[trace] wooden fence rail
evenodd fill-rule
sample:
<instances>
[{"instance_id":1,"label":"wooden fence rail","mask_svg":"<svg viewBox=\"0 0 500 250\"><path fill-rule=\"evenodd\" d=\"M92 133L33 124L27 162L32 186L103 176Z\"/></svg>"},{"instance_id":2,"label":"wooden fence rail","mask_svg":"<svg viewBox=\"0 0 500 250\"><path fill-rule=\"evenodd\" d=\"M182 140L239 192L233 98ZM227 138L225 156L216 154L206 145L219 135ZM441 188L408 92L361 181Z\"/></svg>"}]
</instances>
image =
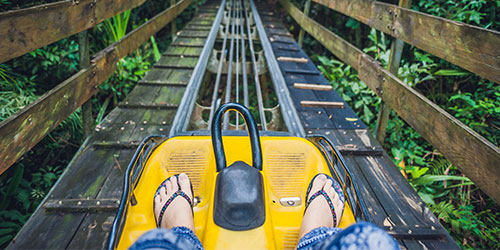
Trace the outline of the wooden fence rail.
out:
<instances>
[{"instance_id":1,"label":"wooden fence rail","mask_svg":"<svg viewBox=\"0 0 500 250\"><path fill-rule=\"evenodd\" d=\"M191 4L193 0L183 0L172 6L129 33L124 37L95 55L88 68L83 69L51 90L23 109L0 123L0 174L6 170L24 154L35 145L60 123L92 96L97 92L97 87L113 74L119 60L136 49L153 35L170 22Z\"/></svg>"},{"instance_id":2,"label":"wooden fence rail","mask_svg":"<svg viewBox=\"0 0 500 250\"><path fill-rule=\"evenodd\" d=\"M417 47L483 77L500 84L500 32L486 29L422 13L394 5L371 0L312 0L353 18L376 29Z\"/></svg>"},{"instance_id":3,"label":"wooden fence rail","mask_svg":"<svg viewBox=\"0 0 500 250\"><path fill-rule=\"evenodd\" d=\"M498 203L500 203L500 149L474 131L469 128L445 111L412 88L408 86L395 76L385 69L375 60L304 14L287 0L278 0L284 8L301 27L340 59L359 71L359 78L371 89L388 105L396 111L399 115L455 165L478 186Z\"/></svg>"},{"instance_id":4,"label":"wooden fence rail","mask_svg":"<svg viewBox=\"0 0 500 250\"><path fill-rule=\"evenodd\" d=\"M90 28L107 19L128 10L143 4L147 0L130 0L126 1L106 0L85 0L75 1L68 0L46 4L24 9L5 12L0 14L0 33L0 63L4 62L27 53L34 50Z\"/></svg>"}]
</instances>

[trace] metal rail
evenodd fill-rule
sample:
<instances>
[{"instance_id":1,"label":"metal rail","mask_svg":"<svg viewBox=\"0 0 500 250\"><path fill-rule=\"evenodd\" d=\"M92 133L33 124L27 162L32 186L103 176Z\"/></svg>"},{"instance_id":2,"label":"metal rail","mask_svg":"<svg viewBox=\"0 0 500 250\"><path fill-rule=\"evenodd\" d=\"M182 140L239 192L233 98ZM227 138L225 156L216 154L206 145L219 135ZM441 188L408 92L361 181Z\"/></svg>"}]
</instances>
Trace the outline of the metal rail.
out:
<instances>
[{"instance_id":1,"label":"metal rail","mask_svg":"<svg viewBox=\"0 0 500 250\"><path fill-rule=\"evenodd\" d=\"M281 107L282 115L289 132L293 135L303 137L305 136L305 132L297 112L295 108L291 97L280 69L268 38L253 0L249 0L254 19L266 60L276 93Z\"/></svg>"},{"instance_id":2,"label":"metal rail","mask_svg":"<svg viewBox=\"0 0 500 250\"><path fill-rule=\"evenodd\" d=\"M292 101L283 77L273 53L271 46L253 1L241 0L232 0L227 3L223 1L213 24L207 41L180 104L169 135L173 136L186 130L191 120L191 116L205 72L210 54L215 43L215 38L218 32L222 17L226 18L222 49L220 53L215 82L210 103L210 111L208 127L210 130L215 111L221 102L218 96L224 68L224 63L227 63L226 83L223 103L234 101L239 102L242 93L244 106L249 106L249 86L246 59L247 46L244 39L248 39L248 51L250 55L257 100L257 106L263 131L267 131L267 125L259 72L250 24L254 23L258 32L267 64L280 105L283 119L289 132L296 136L306 136ZM227 114L223 119L223 129L228 131L231 118ZM238 113L234 124L237 130L240 130L239 117ZM229 35L230 37L229 49L227 51ZM239 86L242 80L243 86Z\"/></svg>"},{"instance_id":3,"label":"metal rail","mask_svg":"<svg viewBox=\"0 0 500 250\"><path fill-rule=\"evenodd\" d=\"M179 105L179 108L174 118L171 129L168 136L171 137L178 133L186 130L189 123L189 119L191 116L195 102L208 62L209 57L215 41L225 8L226 0L222 0L221 5L222 6L218 11L214 23L213 23L208 37L192 75L184 93L183 97Z\"/></svg>"}]
</instances>

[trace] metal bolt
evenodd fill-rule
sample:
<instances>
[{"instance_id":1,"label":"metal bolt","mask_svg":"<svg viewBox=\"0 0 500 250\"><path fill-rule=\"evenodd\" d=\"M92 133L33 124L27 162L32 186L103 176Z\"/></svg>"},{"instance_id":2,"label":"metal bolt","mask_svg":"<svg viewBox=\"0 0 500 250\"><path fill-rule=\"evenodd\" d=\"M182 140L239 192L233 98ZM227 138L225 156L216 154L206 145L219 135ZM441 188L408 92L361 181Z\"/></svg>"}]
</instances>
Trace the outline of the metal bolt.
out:
<instances>
[{"instance_id":1,"label":"metal bolt","mask_svg":"<svg viewBox=\"0 0 500 250\"><path fill-rule=\"evenodd\" d=\"M58 202L59 205L62 205L62 201L60 199Z\"/></svg>"},{"instance_id":2,"label":"metal bolt","mask_svg":"<svg viewBox=\"0 0 500 250\"><path fill-rule=\"evenodd\" d=\"M97 200L96 205L100 205L101 204L99 200L98 202Z\"/></svg>"},{"instance_id":3,"label":"metal bolt","mask_svg":"<svg viewBox=\"0 0 500 250\"><path fill-rule=\"evenodd\" d=\"M140 131L143 131L144 129L145 128L140 128Z\"/></svg>"},{"instance_id":4,"label":"metal bolt","mask_svg":"<svg viewBox=\"0 0 500 250\"><path fill-rule=\"evenodd\" d=\"M412 230L408 230L408 234L412 234Z\"/></svg>"},{"instance_id":5,"label":"metal bolt","mask_svg":"<svg viewBox=\"0 0 500 250\"><path fill-rule=\"evenodd\" d=\"M126 128L122 127L121 126L120 130L124 130Z\"/></svg>"},{"instance_id":6,"label":"metal bolt","mask_svg":"<svg viewBox=\"0 0 500 250\"><path fill-rule=\"evenodd\" d=\"M147 121L143 121L143 124L147 124Z\"/></svg>"},{"instance_id":7,"label":"metal bolt","mask_svg":"<svg viewBox=\"0 0 500 250\"><path fill-rule=\"evenodd\" d=\"M77 205L81 205L82 203L83 202L79 201L78 200Z\"/></svg>"},{"instance_id":8,"label":"metal bolt","mask_svg":"<svg viewBox=\"0 0 500 250\"><path fill-rule=\"evenodd\" d=\"M165 129L161 128L160 127L159 131L163 131Z\"/></svg>"}]
</instances>

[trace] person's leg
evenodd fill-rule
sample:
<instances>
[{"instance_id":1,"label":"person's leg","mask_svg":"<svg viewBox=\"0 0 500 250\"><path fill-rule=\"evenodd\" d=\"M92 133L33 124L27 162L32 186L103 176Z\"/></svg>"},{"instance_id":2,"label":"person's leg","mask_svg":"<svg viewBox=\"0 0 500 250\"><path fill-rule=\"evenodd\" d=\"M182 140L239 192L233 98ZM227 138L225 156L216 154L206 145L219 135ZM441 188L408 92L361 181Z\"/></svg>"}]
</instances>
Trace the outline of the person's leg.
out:
<instances>
[{"instance_id":1,"label":"person's leg","mask_svg":"<svg viewBox=\"0 0 500 250\"><path fill-rule=\"evenodd\" d=\"M306 201L307 207L305 211L301 226L299 233L299 241L297 249L310 249L326 238L342 230L337 227L343 212L345 199L339 194L336 192L341 192L339 185L331 179L322 174L315 177L312 181L312 186L307 194ZM328 201L323 194L317 195L318 191L322 190L327 195L333 207L333 212ZM315 199L314 196L318 196Z\"/></svg>"},{"instance_id":2,"label":"person's leg","mask_svg":"<svg viewBox=\"0 0 500 250\"><path fill-rule=\"evenodd\" d=\"M397 242L385 231L372 223L364 222L359 222L331 236L324 238L321 242L316 245L315 249L372 249L376 250L379 249L390 250L399 249Z\"/></svg>"},{"instance_id":3,"label":"person's leg","mask_svg":"<svg viewBox=\"0 0 500 250\"><path fill-rule=\"evenodd\" d=\"M184 173L177 176L173 176L163 183L156 195L154 201L154 213L156 221L160 228L149 231L140 237L130 248L134 250L143 249L203 249L201 243L194 233L194 225L192 207L191 207L193 196L189 179Z\"/></svg>"}]
</instances>

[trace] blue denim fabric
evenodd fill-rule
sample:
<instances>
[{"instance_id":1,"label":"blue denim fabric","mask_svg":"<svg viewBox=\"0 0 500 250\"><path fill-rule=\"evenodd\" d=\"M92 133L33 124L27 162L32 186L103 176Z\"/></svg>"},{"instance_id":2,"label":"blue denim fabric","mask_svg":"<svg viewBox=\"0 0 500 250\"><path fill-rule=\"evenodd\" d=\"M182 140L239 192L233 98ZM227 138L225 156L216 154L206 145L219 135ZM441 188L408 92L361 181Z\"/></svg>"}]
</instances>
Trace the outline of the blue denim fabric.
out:
<instances>
[{"instance_id":1,"label":"blue denim fabric","mask_svg":"<svg viewBox=\"0 0 500 250\"><path fill-rule=\"evenodd\" d=\"M387 232L373 224L365 222L359 222L343 230L339 228L332 228L322 227L314 229L301 238L297 246L297 250L324 249L376 249L399 250L398 244ZM171 230L163 229L157 229L149 231L140 237L130 248L130 250L159 249L187 249L204 250L203 246L193 231L185 227L175 227Z\"/></svg>"},{"instance_id":2,"label":"blue denim fabric","mask_svg":"<svg viewBox=\"0 0 500 250\"><path fill-rule=\"evenodd\" d=\"M171 230L165 229L157 229L151 230L142 235L129 249L132 250L159 249L181 249L185 250L187 249L200 250L204 249L201 243L193 231L188 228L184 227L175 227Z\"/></svg>"},{"instance_id":3,"label":"blue denim fabric","mask_svg":"<svg viewBox=\"0 0 500 250\"><path fill-rule=\"evenodd\" d=\"M332 228L322 227L314 229L301 238L297 246L297 250L322 249L377 249L398 250L399 247L396 241L382 229L371 223L361 222L353 225L343 230L338 228Z\"/></svg>"}]
</instances>

